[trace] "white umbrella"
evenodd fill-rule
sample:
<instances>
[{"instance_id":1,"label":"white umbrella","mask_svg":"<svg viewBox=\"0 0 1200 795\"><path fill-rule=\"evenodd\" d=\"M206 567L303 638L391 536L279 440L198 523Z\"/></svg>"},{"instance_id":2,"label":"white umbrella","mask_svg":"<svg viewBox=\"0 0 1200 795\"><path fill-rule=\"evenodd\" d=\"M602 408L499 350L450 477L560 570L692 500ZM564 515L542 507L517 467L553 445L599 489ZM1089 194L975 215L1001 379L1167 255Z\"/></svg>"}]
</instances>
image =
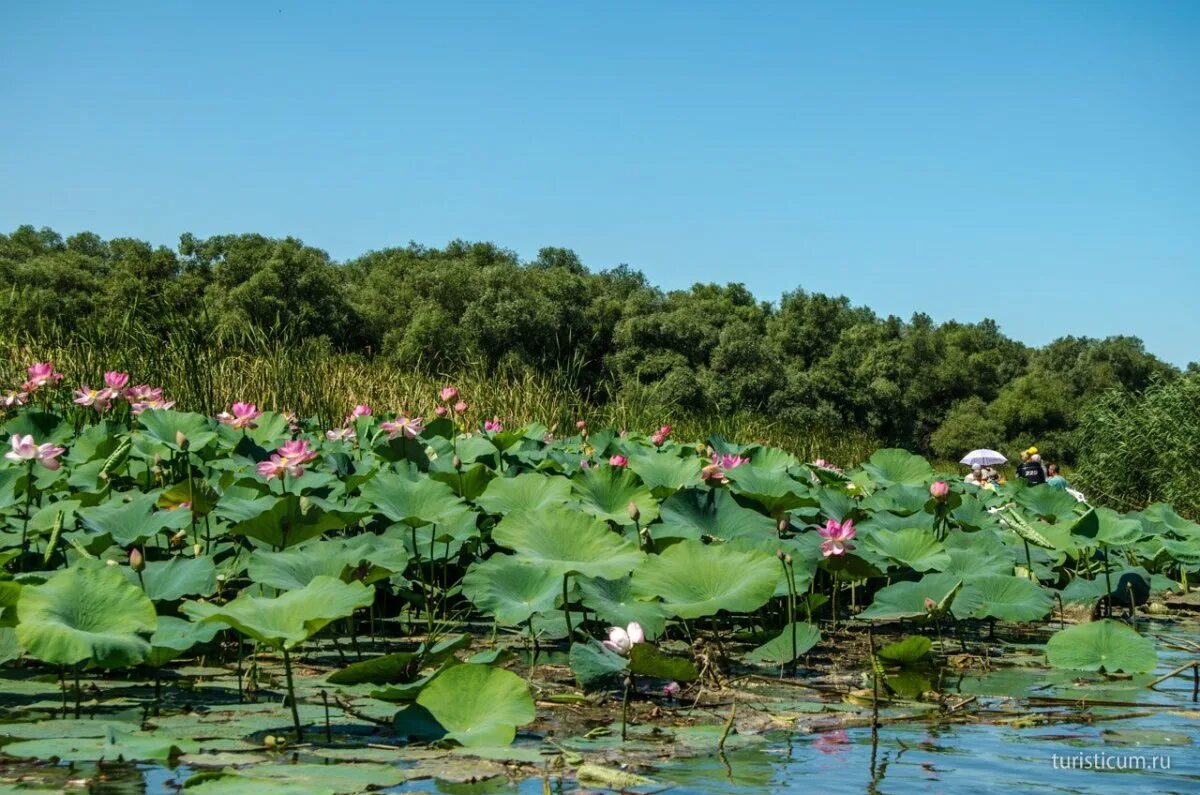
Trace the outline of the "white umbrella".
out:
<instances>
[{"instance_id":1,"label":"white umbrella","mask_svg":"<svg viewBox=\"0 0 1200 795\"><path fill-rule=\"evenodd\" d=\"M987 449L978 449L972 451L965 456L960 463L973 467L978 466L982 467L1003 464L1008 461L1005 456L993 450Z\"/></svg>"}]
</instances>

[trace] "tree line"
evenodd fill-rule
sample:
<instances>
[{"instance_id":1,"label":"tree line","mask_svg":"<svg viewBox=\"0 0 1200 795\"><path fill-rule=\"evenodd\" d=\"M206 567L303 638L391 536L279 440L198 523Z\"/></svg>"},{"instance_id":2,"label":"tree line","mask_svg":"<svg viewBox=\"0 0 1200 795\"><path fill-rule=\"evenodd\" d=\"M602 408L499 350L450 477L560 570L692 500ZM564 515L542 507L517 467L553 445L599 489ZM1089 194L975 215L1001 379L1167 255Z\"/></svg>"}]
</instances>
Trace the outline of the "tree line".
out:
<instances>
[{"instance_id":1,"label":"tree line","mask_svg":"<svg viewBox=\"0 0 1200 795\"><path fill-rule=\"evenodd\" d=\"M449 373L468 364L566 374L594 402L638 399L697 413L762 411L800 428L853 429L871 433L883 442L954 459L973 447L1018 448L1034 442L1054 457L1071 463L1080 447L1076 432L1086 408L1113 391L1133 393L1179 378L1180 370L1148 353L1138 337L1062 337L1039 349L1008 338L993 321L935 323L925 314L886 317L837 297L795 289L774 302L759 300L740 284L696 284L686 290L663 291L627 265L592 272L567 248L544 248L529 262L492 243L452 242L440 249L414 244L372 251L342 263L297 239L245 234L200 238L184 233L176 250L129 238L105 240L88 231L65 237L50 229L24 226L0 238L0 329L8 334L101 336L109 329L135 327L150 335L190 329L200 338L231 346L252 333L298 340L323 339L335 350L399 368Z\"/></svg>"}]
</instances>

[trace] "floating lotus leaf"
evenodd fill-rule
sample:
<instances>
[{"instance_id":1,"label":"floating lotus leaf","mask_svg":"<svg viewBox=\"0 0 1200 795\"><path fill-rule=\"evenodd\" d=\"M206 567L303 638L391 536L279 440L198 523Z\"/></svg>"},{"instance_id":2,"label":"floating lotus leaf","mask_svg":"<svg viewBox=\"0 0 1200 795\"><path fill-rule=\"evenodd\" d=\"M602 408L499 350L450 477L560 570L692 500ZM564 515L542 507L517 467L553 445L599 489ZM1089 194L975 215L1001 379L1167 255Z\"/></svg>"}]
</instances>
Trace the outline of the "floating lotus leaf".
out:
<instances>
[{"instance_id":1,"label":"floating lotus leaf","mask_svg":"<svg viewBox=\"0 0 1200 795\"><path fill-rule=\"evenodd\" d=\"M548 569L523 562L515 556L496 555L486 560L472 565L465 575L462 585L463 594L478 608L491 615L501 624L514 625L523 623L535 613L552 610L562 587L561 575Z\"/></svg>"},{"instance_id":2,"label":"floating lotus leaf","mask_svg":"<svg viewBox=\"0 0 1200 795\"><path fill-rule=\"evenodd\" d=\"M1046 655L1051 666L1073 670L1136 673L1153 671L1157 664L1157 654L1152 642L1124 623L1108 619L1071 626L1054 634L1046 644Z\"/></svg>"},{"instance_id":3,"label":"floating lotus leaf","mask_svg":"<svg viewBox=\"0 0 1200 795\"><path fill-rule=\"evenodd\" d=\"M814 625L802 622L787 624L781 633L743 656L745 660L752 663L779 666L788 664L807 652L820 641L820 630Z\"/></svg>"},{"instance_id":4,"label":"floating lotus leaf","mask_svg":"<svg viewBox=\"0 0 1200 795\"><path fill-rule=\"evenodd\" d=\"M574 510L563 508L551 508L539 511L524 511L504 517L493 530L493 540L501 546L515 550L523 561L542 567L560 577L566 574L579 574L590 577L619 578L629 573L644 557L636 543L611 531L605 523Z\"/></svg>"},{"instance_id":5,"label":"floating lotus leaf","mask_svg":"<svg viewBox=\"0 0 1200 795\"><path fill-rule=\"evenodd\" d=\"M443 671L428 684L417 697L417 704L425 708L447 732L446 737L466 746L498 746L512 743L516 728L531 722L535 719L534 701L523 679L509 671L476 664L460 664Z\"/></svg>"},{"instance_id":6,"label":"floating lotus leaf","mask_svg":"<svg viewBox=\"0 0 1200 795\"><path fill-rule=\"evenodd\" d=\"M149 651L147 639L156 629L157 621L153 604L139 588L133 585L115 568L99 565L81 565L60 572L41 585L22 587L17 608L17 639L32 656L51 664L70 665L86 661L105 668L126 667L140 663Z\"/></svg>"},{"instance_id":7,"label":"floating lotus leaf","mask_svg":"<svg viewBox=\"0 0 1200 795\"><path fill-rule=\"evenodd\" d=\"M926 637L918 635L907 637L899 641L886 645L877 651L877 656L890 663L904 665L914 663L928 656L932 648L932 641Z\"/></svg>"},{"instance_id":8,"label":"floating lotus leaf","mask_svg":"<svg viewBox=\"0 0 1200 795\"><path fill-rule=\"evenodd\" d=\"M780 568L779 561L772 556L752 550L737 550L725 545L706 545L697 541L685 540L671 546L658 555L651 555L633 572L632 589L639 598L648 599L661 597L666 614L688 619L714 615L723 609L735 613L751 612L765 604L774 594Z\"/></svg>"}]
</instances>

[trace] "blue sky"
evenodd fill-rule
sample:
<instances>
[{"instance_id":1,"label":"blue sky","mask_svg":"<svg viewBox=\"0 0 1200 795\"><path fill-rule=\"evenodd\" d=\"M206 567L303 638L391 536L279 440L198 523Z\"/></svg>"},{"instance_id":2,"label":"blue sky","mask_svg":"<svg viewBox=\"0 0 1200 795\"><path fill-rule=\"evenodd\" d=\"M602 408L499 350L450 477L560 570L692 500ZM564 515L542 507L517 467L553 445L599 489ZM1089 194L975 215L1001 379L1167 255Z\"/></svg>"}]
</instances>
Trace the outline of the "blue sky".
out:
<instances>
[{"instance_id":1,"label":"blue sky","mask_svg":"<svg viewBox=\"0 0 1200 795\"><path fill-rule=\"evenodd\" d=\"M0 52L0 230L26 223L176 244L184 230L200 235L247 231L298 236L340 258L412 240L438 246L454 238L495 241L530 259L544 245L570 246L594 269L627 262L667 289L702 281L740 281L766 300L796 287L843 295L887 315L924 311L938 320L995 318L1008 334L1037 345L1064 334L1141 336L1151 351L1179 365L1200 356L1200 45L1200 4L1187 2L637 3L276 3L16 3L5 5Z\"/></svg>"}]
</instances>

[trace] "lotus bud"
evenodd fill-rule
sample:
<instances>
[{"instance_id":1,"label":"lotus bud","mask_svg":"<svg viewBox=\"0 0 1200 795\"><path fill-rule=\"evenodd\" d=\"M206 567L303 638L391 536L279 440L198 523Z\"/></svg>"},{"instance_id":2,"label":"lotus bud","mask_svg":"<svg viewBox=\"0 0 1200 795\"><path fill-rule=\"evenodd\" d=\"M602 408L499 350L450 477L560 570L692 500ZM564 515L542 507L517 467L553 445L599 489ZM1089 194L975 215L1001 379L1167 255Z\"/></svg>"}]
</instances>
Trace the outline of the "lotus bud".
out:
<instances>
[{"instance_id":1,"label":"lotus bud","mask_svg":"<svg viewBox=\"0 0 1200 795\"><path fill-rule=\"evenodd\" d=\"M444 417L447 412L447 407L440 405L435 408L435 415L438 417Z\"/></svg>"},{"instance_id":2,"label":"lotus bud","mask_svg":"<svg viewBox=\"0 0 1200 795\"><path fill-rule=\"evenodd\" d=\"M179 546L186 540L187 534L186 530L181 529L173 535L171 537L170 541L172 546Z\"/></svg>"},{"instance_id":3,"label":"lotus bud","mask_svg":"<svg viewBox=\"0 0 1200 795\"><path fill-rule=\"evenodd\" d=\"M777 548L775 555L778 559L782 560L784 556L784 552L781 548Z\"/></svg>"},{"instance_id":4,"label":"lotus bud","mask_svg":"<svg viewBox=\"0 0 1200 795\"><path fill-rule=\"evenodd\" d=\"M467 411L469 407L469 405L466 401L460 400L454 405L453 409L457 413L463 413Z\"/></svg>"},{"instance_id":5,"label":"lotus bud","mask_svg":"<svg viewBox=\"0 0 1200 795\"><path fill-rule=\"evenodd\" d=\"M783 532L787 530L790 526L790 517L785 513L780 519L778 523L777 528L779 532Z\"/></svg>"},{"instance_id":6,"label":"lotus bud","mask_svg":"<svg viewBox=\"0 0 1200 795\"><path fill-rule=\"evenodd\" d=\"M586 430L587 426L586 420L582 419L576 421L576 428L581 431Z\"/></svg>"},{"instance_id":7,"label":"lotus bud","mask_svg":"<svg viewBox=\"0 0 1200 795\"><path fill-rule=\"evenodd\" d=\"M929 612L934 612L937 608L937 603L933 599L929 597L925 597L924 601L924 605L925 609Z\"/></svg>"},{"instance_id":8,"label":"lotus bud","mask_svg":"<svg viewBox=\"0 0 1200 795\"><path fill-rule=\"evenodd\" d=\"M193 551L194 557L199 557L202 555L203 549L202 545L199 543L195 543L193 546Z\"/></svg>"},{"instance_id":9,"label":"lotus bud","mask_svg":"<svg viewBox=\"0 0 1200 795\"><path fill-rule=\"evenodd\" d=\"M175 439L177 445L182 449L187 449L189 444L188 437L180 430L176 432Z\"/></svg>"},{"instance_id":10,"label":"lotus bud","mask_svg":"<svg viewBox=\"0 0 1200 795\"><path fill-rule=\"evenodd\" d=\"M458 455L454 455L452 459L452 463L453 467L456 471L462 469L462 460Z\"/></svg>"},{"instance_id":11,"label":"lotus bud","mask_svg":"<svg viewBox=\"0 0 1200 795\"><path fill-rule=\"evenodd\" d=\"M627 513L630 519L636 523L639 519L640 515L640 510L635 502L631 501L627 507Z\"/></svg>"},{"instance_id":12,"label":"lotus bud","mask_svg":"<svg viewBox=\"0 0 1200 795\"><path fill-rule=\"evenodd\" d=\"M129 553L129 567L135 572L140 572L144 570L145 566L144 558L141 552L135 548Z\"/></svg>"},{"instance_id":13,"label":"lotus bud","mask_svg":"<svg viewBox=\"0 0 1200 795\"><path fill-rule=\"evenodd\" d=\"M785 563L790 566L793 562L793 557L789 554L785 554L783 559Z\"/></svg>"},{"instance_id":14,"label":"lotus bud","mask_svg":"<svg viewBox=\"0 0 1200 795\"><path fill-rule=\"evenodd\" d=\"M936 500L940 501L946 499L949 493L949 484L944 481L937 481L930 485L930 495Z\"/></svg>"}]
</instances>

